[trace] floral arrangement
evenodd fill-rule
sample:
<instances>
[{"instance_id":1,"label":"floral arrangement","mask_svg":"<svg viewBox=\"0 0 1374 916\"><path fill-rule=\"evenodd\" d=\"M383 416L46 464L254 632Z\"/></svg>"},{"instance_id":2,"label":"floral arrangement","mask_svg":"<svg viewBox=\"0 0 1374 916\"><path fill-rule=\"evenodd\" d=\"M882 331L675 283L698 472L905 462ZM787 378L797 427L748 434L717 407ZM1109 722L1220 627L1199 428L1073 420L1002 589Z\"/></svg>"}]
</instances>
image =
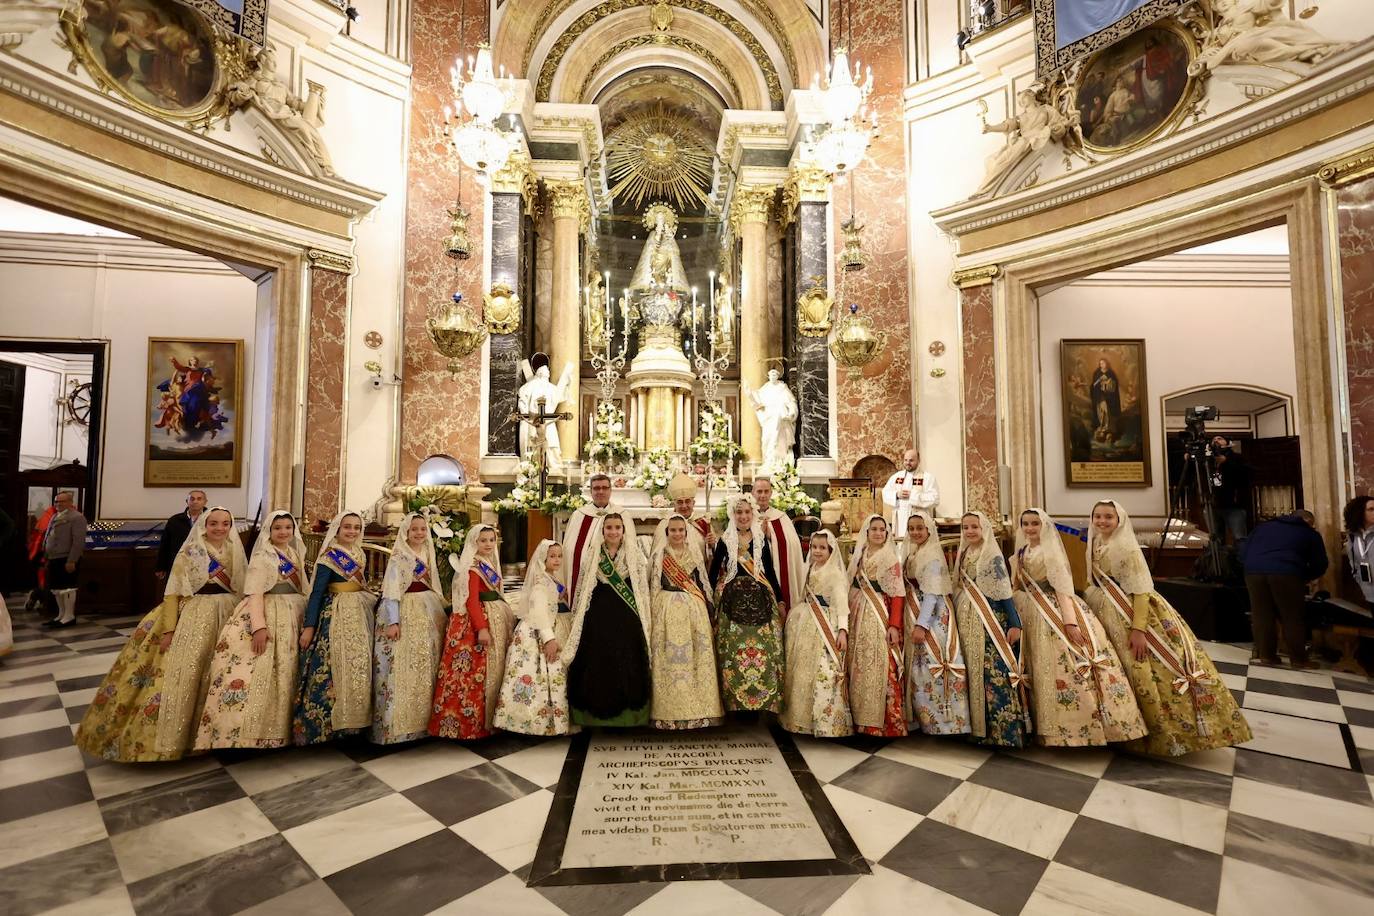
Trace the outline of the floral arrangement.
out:
<instances>
[{"instance_id":1,"label":"floral arrangement","mask_svg":"<svg viewBox=\"0 0 1374 916\"><path fill-rule=\"evenodd\" d=\"M496 502L494 508L498 513L523 515L532 510L538 510L550 514L577 508L585 502L585 498L579 492L569 492L558 494L549 491L541 502L539 495L539 468L533 460L523 459L517 466L515 484L510 494Z\"/></svg>"},{"instance_id":2,"label":"floral arrangement","mask_svg":"<svg viewBox=\"0 0 1374 916\"><path fill-rule=\"evenodd\" d=\"M624 464L634 459L637 451L635 445L624 433L625 414L612 401L601 401L596 408L594 422L594 435L587 444L586 455L589 462L594 462L605 468L609 468Z\"/></svg>"},{"instance_id":3,"label":"floral arrangement","mask_svg":"<svg viewBox=\"0 0 1374 916\"><path fill-rule=\"evenodd\" d=\"M629 485L643 490L653 498L665 493L674 474L672 453L669 449L659 447L644 452L639 470L635 477L630 480Z\"/></svg>"},{"instance_id":4,"label":"floral arrangement","mask_svg":"<svg viewBox=\"0 0 1374 916\"><path fill-rule=\"evenodd\" d=\"M451 487L417 487L408 491L405 500L405 511L422 513L427 518L434 543L437 563L443 594L448 595L453 573L453 566L462 550L470 524L465 503L453 497Z\"/></svg>"},{"instance_id":5,"label":"floral arrangement","mask_svg":"<svg viewBox=\"0 0 1374 916\"><path fill-rule=\"evenodd\" d=\"M731 463L743 454L741 447L730 437L728 419L719 404L710 404L701 411L698 428L698 434L689 446L689 454L693 460L716 466Z\"/></svg>"},{"instance_id":6,"label":"floral arrangement","mask_svg":"<svg viewBox=\"0 0 1374 916\"><path fill-rule=\"evenodd\" d=\"M770 505L793 516L818 514L820 507L819 501L805 493L801 486L800 477L794 464L788 463L779 467L771 476L773 490Z\"/></svg>"}]
</instances>

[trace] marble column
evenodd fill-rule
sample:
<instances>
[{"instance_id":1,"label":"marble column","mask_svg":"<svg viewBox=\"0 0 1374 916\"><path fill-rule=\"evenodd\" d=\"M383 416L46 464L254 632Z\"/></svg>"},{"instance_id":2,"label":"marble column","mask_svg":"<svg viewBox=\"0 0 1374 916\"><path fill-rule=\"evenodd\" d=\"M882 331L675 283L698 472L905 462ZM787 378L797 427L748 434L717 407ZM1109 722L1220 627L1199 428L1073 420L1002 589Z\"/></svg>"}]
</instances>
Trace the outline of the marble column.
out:
<instances>
[{"instance_id":1,"label":"marble column","mask_svg":"<svg viewBox=\"0 0 1374 916\"><path fill-rule=\"evenodd\" d=\"M830 180L827 174L814 167L794 170L785 189L785 200L795 202L795 243L794 247L796 291L798 297L816 287L834 292L829 281L828 262L828 215ZM828 333L808 337L798 331L795 344L796 392L799 413L798 424L799 430L798 459L831 457L831 426ZM794 303L784 303L785 308L797 308Z\"/></svg>"},{"instance_id":2,"label":"marble column","mask_svg":"<svg viewBox=\"0 0 1374 916\"><path fill-rule=\"evenodd\" d=\"M589 204L584 185L579 181L547 181L553 221L553 257L552 324L550 336L550 374L556 380L566 364L572 366L571 379L563 409L573 415L571 420L562 420L557 423L562 455L567 460L575 460L580 454L580 415L579 373L581 346L579 287L579 234L589 215Z\"/></svg>"},{"instance_id":3,"label":"marble column","mask_svg":"<svg viewBox=\"0 0 1374 916\"><path fill-rule=\"evenodd\" d=\"M771 186L741 186L736 189L731 212L734 235L741 243L740 292L740 324L738 352L741 382L756 390L766 381L767 331L767 222L775 189ZM750 415L743 423L741 443L748 461L761 461L761 432L758 422Z\"/></svg>"},{"instance_id":4,"label":"marble column","mask_svg":"<svg viewBox=\"0 0 1374 916\"><path fill-rule=\"evenodd\" d=\"M520 323L529 320L530 291L523 288L525 272L522 258L524 251L523 216L529 200L531 176L527 157L520 155L492 178L492 201L490 241L491 286L505 285L521 299ZM510 418L517 407L517 392L523 381L519 366L520 360L529 354L522 353L520 324L507 330L489 327L488 376L488 432L485 452L489 455L512 456L518 453L518 422Z\"/></svg>"},{"instance_id":5,"label":"marble column","mask_svg":"<svg viewBox=\"0 0 1374 916\"><path fill-rule=\"evenodd\" d=\"M970 511L982 511L995 521L1001 517L998 472L998 454L994 348L993 269L965 275L955 274L955 284L960 287L961 307L962 386L964 439L965 508Z\"/></svg>"},{"instance_id":6,"label":"marble column","mask_svg":"<svg viewBox=\"0 0 1374 916\"><path fill-rule=\"evenodd\" d=\"M1349 399L1350 448L1353 459L1352 494L1367 494L1374 488L1374 175L1335 189L1335 194L1345 346L1346 373Z\"/></svg>"},{"instance_id":7,"label":"marble column","mask_svg":"<svg viewBox=\"0 0 1374 916\"><path fill-rule=\"evenodd\" d=\"M345 434L343 410L347 361L347 326L350 265L319 257L311 256L310 279L309 345L304 441L304 488L302 514L308 523L331 519L340 509Z\"/></svg>"}]
</instances>

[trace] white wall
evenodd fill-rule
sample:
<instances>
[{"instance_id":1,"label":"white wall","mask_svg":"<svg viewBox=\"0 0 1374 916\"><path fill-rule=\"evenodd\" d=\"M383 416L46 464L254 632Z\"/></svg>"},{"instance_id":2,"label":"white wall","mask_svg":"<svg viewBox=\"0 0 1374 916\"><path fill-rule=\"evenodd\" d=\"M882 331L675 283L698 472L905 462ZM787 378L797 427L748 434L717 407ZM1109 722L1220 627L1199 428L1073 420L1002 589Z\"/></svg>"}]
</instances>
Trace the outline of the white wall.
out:
<instances>
[{"instance_id":1,"label":"white wall","mask_svg":"<svg viewBox=\"0 0 1374 916\"><path fill-rule=\"evenodd\" d=\"M1087 517L1094 502L1105 496L1119 500L1134 517L1163 516L1168 508L1162 397L1196 386L1257 386L1292 396L1296 390L1291 291L1284 286L1189 286L1099 283L1087 278L1039 296L1039 327L1045 508L1052 516ZM1070 489L1066 484L1059 350L1061 338L1145 338L1152 484L1149 488L1100 486Z\"/></svg>"},{"instance_id":2,"label":"white wall","mask_svg":"<svg viewBox=\"0 0 1374 916\"><path fill-rule=\"evenodd\" d=\"M148 337L241 338L245 341L242 386L249 418L264 410L256 380L256 284L212 259L136 239L66 237L0 233L0 289L4 289L4 304L0 311L0 337L93 339L110 341L102 452L99 518L163 519L183 503L182 488L145 488L143 484ZM255 454L252 429L241 426L245 486L208 489L209 499L244 515Z\"/></svg>"},{"instance_id":3,"label":"white wall","mask_svg":"<svg viewBox=\"0 0 1374 916\"><path fill-rule=\"evenodd\" d=\"M89 356L45 353L0 352L0 360L26 366L23 413L21 430L20 469L45 468L57 462L87 461L87 427L69 420L67 410L58 401L65 398L74 386L90 381L92 360Z\"/></svg>"}]
</instances>

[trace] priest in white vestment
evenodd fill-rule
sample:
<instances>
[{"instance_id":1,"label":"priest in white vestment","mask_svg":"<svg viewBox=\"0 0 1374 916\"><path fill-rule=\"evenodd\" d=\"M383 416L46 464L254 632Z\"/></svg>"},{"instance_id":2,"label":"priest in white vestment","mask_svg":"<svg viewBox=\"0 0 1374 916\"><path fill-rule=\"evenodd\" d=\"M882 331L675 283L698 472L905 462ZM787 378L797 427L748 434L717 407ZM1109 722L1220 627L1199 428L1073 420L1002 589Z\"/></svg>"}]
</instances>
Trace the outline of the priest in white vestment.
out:
<instances>
[{"instance_id":1,"label":"priest in white vestment","mask_svg":"<svg viewBox=\"0 0 1374 916\"><path fill-rule=\"evenodd\" d=\"M708 568L717 537L712 530L708 519L703 515L694 515L696 494L698 487L696 479L680 471L670 482L666 493L673 503L674 513L688 520L688 546L702 557L703 569ZM650 554L656 553L666 542L666 528L670 517L660 521L655 529Z\"/></svg>"},{"instance_id":2,"label":"priest in white vestment","mask_svg":"<svg viewBox=\"0 0 1374 916\"><path fill-rule=\"evenodd\" d=\"M923 510L930 512L933 518L939 499L939 490L933 473L918 470L920 456L916 449L908 449L903 456L903 468L891 475L882 491L883 502L887 508L885 515L890 524L894 536L900 540L905 540L907 520L914 511Z\"/></svg>"},{"instance_id":3,"label":"priest in white vestment","mask_svg":"<svg viewBox=\"0 0 1374 916\"><path fill-rule=\"evenodd\" d=\"M620 514L625 524L627 542L632 549L640 550L634 539L633 521L625 513L623 508L610 501L612 489L611 479L605 474L594 474L588 481L591 502L575 509L566 523L562 544L568 596L574 596L589 536L595 520L609 514Z\"/></svg>"},{"instance_id":4,"label":"priest in white vestment","mask_svg":"<svg viewBox=\"0 0 1374 916\"><path fill-rule=\"evenodd\" d=\"M770 545L774 566L782 591L784 614L802 600L805 572L800 539L789 516L784 512L770 505L773 492L771 481L768 477L758 477L753 482L752 493L763 528Z\"/></svg>"}]
</instances>

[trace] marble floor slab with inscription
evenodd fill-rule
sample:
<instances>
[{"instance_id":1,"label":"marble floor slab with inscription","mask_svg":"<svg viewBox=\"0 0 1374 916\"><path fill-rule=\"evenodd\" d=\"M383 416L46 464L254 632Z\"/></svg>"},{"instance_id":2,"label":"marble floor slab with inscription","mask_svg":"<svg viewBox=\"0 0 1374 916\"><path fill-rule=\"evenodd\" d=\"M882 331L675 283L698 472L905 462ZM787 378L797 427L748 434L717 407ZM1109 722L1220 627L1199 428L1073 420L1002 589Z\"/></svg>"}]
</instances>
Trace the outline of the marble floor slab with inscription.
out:
<instances>
[{"instance_id":1,"label":"marble floor slab with inscription","mask_svg":"<svg viewBox=\"0 0 1374 916\"><path fill-rule=\"evenodd\" d=\"M757 730L624 736L530 739L502 734L470 745L436 740L381 749L359 739L316 748L206 755L168 764L126 766L84 756L70 735L136 618L102 618L52 632L14 604L16 650L0 662L0 877L5 915L245 913L274 916L431 913L572 916L842 916L922 913L1267 914L1350 913L1374 911L1374 681L1327 670L1298 672L1248 665L1249 648L1208 643L1209 652L1250 716L1256 738L1248 746L1163 761L1104 750L1036 749L1009 755L937 738L814 740ZM573 826L610 812L577 811L584 797L604 805L656 805L673 787L713 792L733 804L716 823L777 822L801 826L740 830L723 852L725 831L664 832L597 846L571 840ZM582 779L588 760L618 764L634 759L633 742L644 745L636 785L625 765ZM1264 696L1298 698L1324 707L1313 718L1281 711ZM683 863L677 845L697 835L710 853ZM555 851L542 843L557 824L567 841ZM540 883L561 871L588 883ZM643 800L603 802L602 794Z\"/></svg>"}]
</instances>

